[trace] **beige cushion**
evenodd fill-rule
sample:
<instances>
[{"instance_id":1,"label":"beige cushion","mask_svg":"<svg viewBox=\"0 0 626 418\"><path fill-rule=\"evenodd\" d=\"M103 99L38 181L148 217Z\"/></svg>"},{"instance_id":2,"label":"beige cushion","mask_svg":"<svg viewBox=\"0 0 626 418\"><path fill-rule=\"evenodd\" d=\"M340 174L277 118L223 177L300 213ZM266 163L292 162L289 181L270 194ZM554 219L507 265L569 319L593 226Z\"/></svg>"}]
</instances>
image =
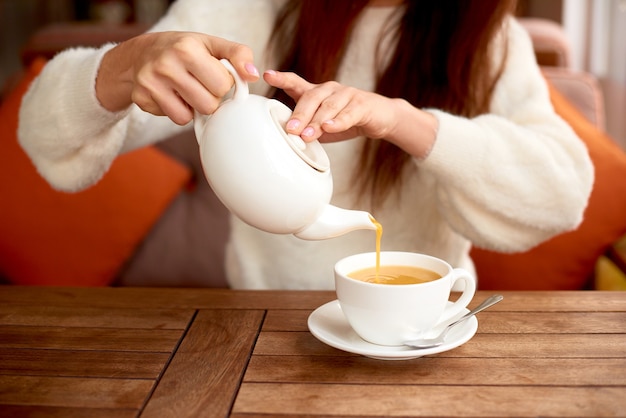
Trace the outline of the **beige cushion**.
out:
<instances>
[{"instance_id":1,"label":"beige cushion","mask_svg":"<svg viewBox=\"0 0 626 418\"><path fill-rule=\"evenodd\" d=\"M127 286L227 287L224 270L224 252L229 233L228 212L209 186L202 172L197 143L193 132L189 131L159 144L159 148L191 168L194 178L193 186L179 194L155 225L118 278L117 284Z\"/></svg>"},{"instance_id":2,"label":"beige cushion","mask_svg":"<svg viewBox=\"0 0 626 418\"><path fill-rule=\"evenodd\" d=\"M604 101L602 90L598 80L592 74L566 68L556 67L547 67L543 66L542 71L545 76L556 89L580 112L592 123L599 129L604 131L606 127Z\"/></svg>"},{"instance_id":3,"label":"beige cushion","mask_svg":"<svg viewBox=\"0 0 626 418\"><path fill-rule=\"evenodd\" d=\"M547 19L539 18L518 18L518 20L530 35L538 62L541 65L564 67L569 67L571 64L571 52L569 42L561 26L557 23Z\"/></svg>"}]
</instances>

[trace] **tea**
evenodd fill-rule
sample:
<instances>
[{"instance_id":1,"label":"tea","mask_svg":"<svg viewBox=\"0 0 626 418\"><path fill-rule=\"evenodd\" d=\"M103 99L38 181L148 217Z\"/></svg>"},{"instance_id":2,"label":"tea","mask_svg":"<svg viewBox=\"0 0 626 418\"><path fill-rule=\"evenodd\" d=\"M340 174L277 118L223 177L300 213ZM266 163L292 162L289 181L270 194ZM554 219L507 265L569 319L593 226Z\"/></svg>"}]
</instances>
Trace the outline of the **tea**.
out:
<instances>
[{"instance_id":1,"label":"tea","mask_svg":"<svg viewBox=\"0 0 626 418\"><path fill-rule=\"evenodd\" d=\"M382 240L383 229L382 224L381 224L377 221L370 215L370 219L372 222L376 227L376 275L378 275L380 266L381 238Z\"/></svg>"},{"instance_id":2,"label":"tea","mask_svg":"<svg viewBox=\"0 0 626 418\"><path fill-rule=\"evenodd\" d=\"M433 281L441 278L441 275L431 270L415 266L393 265L382 265L378 266L373 266L358 270L348 274L348 277L358 280L371 283L395 285L408 284L415 284Z\"/></svg>"},{"instance_id":3,"label":"tea","mask_svg":"<svg viewBox=\"0 0 626 418\"><path fill-rule=\"evenodd\" d=\"M388 284L394 285L403 284L414 284L427 282L441 278L442 276L433 271L419 267L412 266L394 265L381 266L380 260L381 248L381 240L383 232L382 224L377 221L370 214L370 219L376 227L376 262L375 267L370 267L348 274L348 277L371 283Z\"/></svg>"}]
</instances>

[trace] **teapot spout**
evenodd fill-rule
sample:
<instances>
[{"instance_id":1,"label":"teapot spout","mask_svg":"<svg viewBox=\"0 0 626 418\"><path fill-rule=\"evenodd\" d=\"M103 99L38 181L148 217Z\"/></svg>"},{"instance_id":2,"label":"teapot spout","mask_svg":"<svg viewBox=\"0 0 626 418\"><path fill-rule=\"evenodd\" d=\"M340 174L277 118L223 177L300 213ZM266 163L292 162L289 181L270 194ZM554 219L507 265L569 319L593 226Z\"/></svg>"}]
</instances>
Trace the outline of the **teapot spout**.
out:
<instances>
[{"instance_id":1,"label":"teapot spout","mask_svg":"<svg viewBox=\"0 0 626 418\"><path fill-rule=\"evenodd\" d=\"M331 205L327 205L323 210L320 216L315 222L304 229L294 234L296 237L307 240L322 240L336 237L355 230L362 229L376 230L376 226L373 221L373 217L368 212L355 210L347 210Z\"/></svg>"}]
</instances>

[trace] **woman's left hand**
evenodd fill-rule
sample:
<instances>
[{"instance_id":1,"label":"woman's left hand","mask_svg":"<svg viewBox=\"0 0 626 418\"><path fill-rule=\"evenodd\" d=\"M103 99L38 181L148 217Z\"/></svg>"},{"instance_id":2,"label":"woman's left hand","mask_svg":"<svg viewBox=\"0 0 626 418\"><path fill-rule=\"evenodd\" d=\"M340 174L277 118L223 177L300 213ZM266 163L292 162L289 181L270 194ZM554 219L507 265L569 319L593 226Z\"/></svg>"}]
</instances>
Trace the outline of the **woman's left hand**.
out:
<instances>
[{"instance_id":1,"label":"woman's left hand","mask_svg":"<svg viewBox=\"0 0 626 418\"><path fill-rule=\"evenodd\" d=\"M335 142L361 136L377 139L384 139L395 144L416 157L421 158L425 156L435 140L437 121L433 116L414 107L402 99L393 99L374 93L361 90L332 81L319 84L310 83L292 72L265 71L264 78L267 83L284 91L297 102L286 128L289 133L300 136L304 141L308 142L318 139L322 142ZM409 135L411 128L419 128ZM427 135L414 134L426 131ZM426 129L424 124L430 125L430 129Z\"/></svg>"}]
</instances>

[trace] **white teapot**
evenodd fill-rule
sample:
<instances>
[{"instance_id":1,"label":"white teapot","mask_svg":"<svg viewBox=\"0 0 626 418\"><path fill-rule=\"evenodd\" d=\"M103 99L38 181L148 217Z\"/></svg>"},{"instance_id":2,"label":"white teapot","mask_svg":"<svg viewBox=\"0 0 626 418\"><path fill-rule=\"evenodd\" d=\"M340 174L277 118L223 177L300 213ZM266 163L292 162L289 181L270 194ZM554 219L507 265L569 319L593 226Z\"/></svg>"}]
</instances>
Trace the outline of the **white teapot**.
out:
<instances>
[{"instance_id":1,"label":"white teapot","mask_svg":"<svg viewBox=\"0 0 626 418\"><path fill-rule=\"evenodd\" d=\"M333 188L329 159L318 140L307 144L298 136L287 134L284 128L292 113L288 107L276 100L249 93L248 86L227 60L221 60L235 79L235 90L232 98L225 100L211 116L194 113L194 131L199 144L201 161L206 178L217 196L228 209L246 223L267 232L279 234L293 234L299 238L313 240L332 238L357 229L377 229L369 212L346 210L329 204Z\"/></svg>"}]
</instances>

